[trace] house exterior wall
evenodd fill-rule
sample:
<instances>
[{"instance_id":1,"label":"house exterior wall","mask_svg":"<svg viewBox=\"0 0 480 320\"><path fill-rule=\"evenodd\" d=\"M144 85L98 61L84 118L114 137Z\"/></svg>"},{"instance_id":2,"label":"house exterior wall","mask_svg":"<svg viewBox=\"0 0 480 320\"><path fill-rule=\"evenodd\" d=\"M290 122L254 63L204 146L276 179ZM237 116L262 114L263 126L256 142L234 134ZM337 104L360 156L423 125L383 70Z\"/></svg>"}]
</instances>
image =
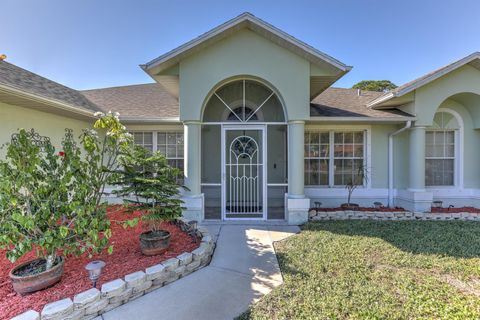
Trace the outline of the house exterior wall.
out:
<instances>
[{"instance_id":1,"label":"house exterior wall","mask_svg":"<svg viewBox=\"0 0 480 320\"><path fill-rule=\"evenodd\" d=\"M230 37L222 40L185 59L180 62L180 117L181 121L201 120L202 108L212 92L218 85L226 80L244 76L255 77L267 82L276 89L286 109L287 119L292 120L307 120L309 116L309 89L310 63L297 55L269 41L249 30L241 30Z\"/></svg>"},{"instance_id":2,"label":"house exterior wall","mask_svg":"<svg viewBox=\"0 0 480 320\"><path fill-rule=\"evenodd\" d=\"M0 146L10 141L11 135L21 128L28 130L33 128L41 135L50 137L53 144L56 148L61 148L61 141L64 136L66 127L72 129L76 137L80 135L82 129L91 127L92 123L87 122L45 112L27 108L11 105L0 102ZM0 149L0 157L5 157L6 149Z\"/></svg>"},{"instance_id":3,"label":"house exterior wall","mask_svg":"<svg viewBox=\"0 0 480 320\"><path fill-rule=\"evenodd\" d=\"M309 123L306 127L306 131L321 131L338 130L342 131L355 130L365 130L367 135L365 154L368 171L366 185L355 190L352 197L352 201L363 206L372 206L374 201L379 201L386 205L388 201L388 135L393 132L399 129L402 125L390 124L346 124L342 123L330 124L317 124ZM323 207L334 207L346 202L348 191L343 187L331 187L305 186L305 195L311 199L311 205L314 206L315 202L321 202ZM406 146L399 146L394 154L400 158L402 154L401 150ZM397 169L397 161L395 157L395 171L398 177L402 175L401 169ZM398 161L400 166L403 161ZM403 182L395 179L400 184ZM396 181L395 186L398 186Z\"/></svg>"},{"instance_id":4,"label":"house exterior wall","mask_svg":"<svg viewBox=\"0 0 480 320\"><path fill-rule=\"evenodd\" d=\"M480 96L480 71L472 66L465 65L448 74L416 90L415 95L415 103L414 112L418 120L415 123L416 126L431 126L435 113L443 101L459 93L472 93ZM479 108L474 108L474 119L475 127L480 129L480 112Z\"/></svg>"},{"instance_id":5,"label":"house exterior wall","mask_svg":"<svg viewBox=\"0 0 480 320\"><path fill-rule=\"evenodd\" d=\"M480 170L478 163L480 152L478 146L480 142L480 76L479 70L469 65L465 65L415 90L412 102L402 107L402 109L416 115L417 120L412 129L398 137L396 146L398 150L396 160L399 165L395 165L397 181L397 204L418 211L428 210L433 200L442 200L445 207L450 205L457 206L480 206ZM456 179L454 186L437 187L419 186L419 182L412 183L412 176L424 181L423 173L411 173L418 168L418 163L425 163L425 148L414 148L415 144L419 143L417 138L410 139L413 131L420 137L429 129L433 122L434 115L440 108L457 116L463 126L458 133L456 159L458 163L455 169ZM399 166L407 169L406 174L398 172ZM422 150L413 154L412 150ZM404 142L405 137L410 137Z\"/></svg>"}]
</instances>

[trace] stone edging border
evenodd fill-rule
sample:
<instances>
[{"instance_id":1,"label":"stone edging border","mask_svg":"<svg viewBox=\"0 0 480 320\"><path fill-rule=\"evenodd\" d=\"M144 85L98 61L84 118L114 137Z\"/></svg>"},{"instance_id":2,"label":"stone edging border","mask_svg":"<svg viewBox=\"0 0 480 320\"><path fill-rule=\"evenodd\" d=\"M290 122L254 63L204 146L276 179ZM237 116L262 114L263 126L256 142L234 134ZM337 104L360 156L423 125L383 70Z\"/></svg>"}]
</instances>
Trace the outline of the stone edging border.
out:
<instances>
[{"instance_id":1,"label":"stone edging border","mask_svg":"<svg viewBox=\"0 0 480 320\"><path fill-rule=\"evenodd\" d=\"M44 306L41 313L31 310L24 312L10 320L89 320L152 291L157 289L208 265L213 254L215 243L207 228L199 226L196 231L197 237L201 238L200 246L191 252L185 252L174 258L169 259L161 263L147 268L143 271L138 271L124 276L124 279L116 279L103 284L100 290L93 288L75 295L73 299L67 298L50 303ZM177 225L184 231L188 230L187 220L182 218L176 221Z\"/></svg>"},{"instance_id":2,"label":"stone edging border","mask_svg":"<svg viewBox=\"0 0 480 320\"><path fill-rule=\"evenodd\" d=\"M454 220L473 221L480 221L480 213L474 213L465 212L455 213L439 213L417 212L402 211L394 212L368 211L351 211L348 210L344 211L319 212L312 216L310 216L310 221L327 220L363 220L367 219L376 220L436 220L452 221Z\"/></svg>"}]
</instances>

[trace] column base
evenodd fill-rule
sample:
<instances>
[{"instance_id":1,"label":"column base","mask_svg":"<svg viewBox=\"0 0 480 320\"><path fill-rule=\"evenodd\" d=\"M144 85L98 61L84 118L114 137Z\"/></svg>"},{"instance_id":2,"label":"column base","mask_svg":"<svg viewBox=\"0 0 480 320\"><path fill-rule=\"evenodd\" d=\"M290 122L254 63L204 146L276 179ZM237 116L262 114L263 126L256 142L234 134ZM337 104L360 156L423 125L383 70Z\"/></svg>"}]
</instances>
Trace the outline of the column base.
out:
<instances>
[{"instance_id":1,"label":"column base","mask_svg":"<svg viewBox=\"0 0 480 320\"><path fill-rule=\"evenodd\" d=\"M191 220L195 220L199 222L204 220L204 195L203 193L199 195L185 195L181 197L184 202L184 206L183 204L184 209L182 215L184 219Z\"/></svg>"},{"instance_id":2,"label":"column base","mask_svg":"<svg viewBox=\"0 0 480 320\"><path fill-rule=\"evenodd\" d=\"M414 190L409 189L405 190L397 190L397 196L395 200L395 205L405 208L407 210L415 212L425 212L430 211L433 199L433 193L429 191L423 190Z\"/></svg>"},{"instance_id":3,"label":"column base","mask_svg":"<svg viewBox=\"0 0 480 320\"><path fill-rule=\"evenodd\" d=\"M308 213L310 206L310 199L304 197L300 198L297 196L286 195L287 213L287 221L289 225L300 225L308 221Z\"/></svg>"}]
</instances>

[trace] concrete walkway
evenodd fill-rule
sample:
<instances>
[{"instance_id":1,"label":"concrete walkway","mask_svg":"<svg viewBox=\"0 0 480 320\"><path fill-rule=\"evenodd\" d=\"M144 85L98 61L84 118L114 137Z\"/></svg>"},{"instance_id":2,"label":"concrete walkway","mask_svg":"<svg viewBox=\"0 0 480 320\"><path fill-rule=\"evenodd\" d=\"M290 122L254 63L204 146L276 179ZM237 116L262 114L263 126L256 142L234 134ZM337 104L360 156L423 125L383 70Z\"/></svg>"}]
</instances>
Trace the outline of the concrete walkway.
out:
<instances>
[{"instance_id":1,"label":"concrete walkway","mask_svg":"<svg viewBox=\"0 0 480 320\"><path fill-rule=\"evenodd\" d=\"M108 312L103 315L104 320L115 320L132 319L136 320L157 319L194 319L199 320L232 319L244 312L254 302L283 282L272 243L281 240L300 231L297 226L247 225L205 225L210 231L212 235L217 237L217 245L210 265L188 276Z\"/></svg>"}]
</instances>

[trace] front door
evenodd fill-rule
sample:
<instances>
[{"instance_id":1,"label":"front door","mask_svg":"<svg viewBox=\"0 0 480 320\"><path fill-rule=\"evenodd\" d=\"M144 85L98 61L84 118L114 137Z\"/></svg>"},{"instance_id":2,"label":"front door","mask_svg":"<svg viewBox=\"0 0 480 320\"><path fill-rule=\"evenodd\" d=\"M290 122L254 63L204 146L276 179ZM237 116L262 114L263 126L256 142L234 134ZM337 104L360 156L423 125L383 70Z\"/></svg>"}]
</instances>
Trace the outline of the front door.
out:
<instances>
[{"instance_id":1,"label":"front door","mask_svg":"<svg viewBox=\"0 0 480 320\"><path fill-rule=\"evenodd\" d=\"M249 127L244 128L232 127L224 127L223 134L223 179L222 183L223 195L223 219L227 220L242 219L265 219L265 211L266 207L265 202L265 159L264 148L265 140L263 127Z\"/></svg>"}]
</instances>

